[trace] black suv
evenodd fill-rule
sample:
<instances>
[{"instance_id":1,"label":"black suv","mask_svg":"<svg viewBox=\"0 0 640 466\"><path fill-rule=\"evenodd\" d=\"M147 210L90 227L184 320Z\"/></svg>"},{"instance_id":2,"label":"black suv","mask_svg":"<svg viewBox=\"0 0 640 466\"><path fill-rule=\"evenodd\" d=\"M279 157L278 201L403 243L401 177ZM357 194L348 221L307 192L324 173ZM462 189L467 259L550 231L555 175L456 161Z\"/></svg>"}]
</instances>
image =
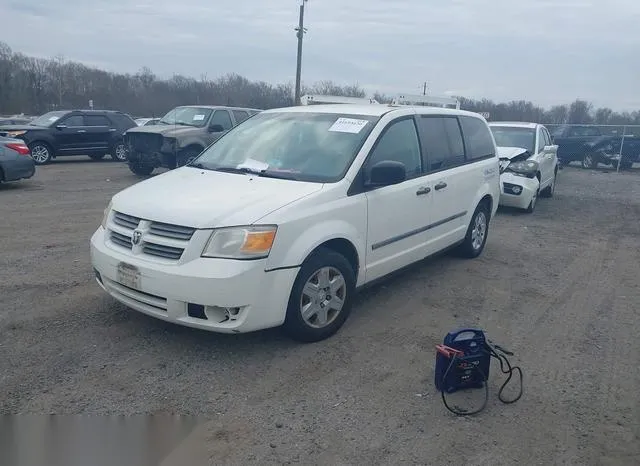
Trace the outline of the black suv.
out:
<instances>
[{"instance_id":1,"label":"black suv","mask_svg":"<svg viewBox=\"0 0 640 466\"><path fill-rule=\"evenodd\" d=\"M127 156L123 140L123 133L129 129L137 126L134 120L128 115L119 111L97 110L72 110L70 111L52 111L41 116L24 125L6 125L0 126L0 135L24 140L30 149L32 157L37 165L42 165L48 163L57 156L86 155L95 160L101 160L106 154L110 154L111 158L118 161L127 161Z\"/></svg>"}]
</instances>

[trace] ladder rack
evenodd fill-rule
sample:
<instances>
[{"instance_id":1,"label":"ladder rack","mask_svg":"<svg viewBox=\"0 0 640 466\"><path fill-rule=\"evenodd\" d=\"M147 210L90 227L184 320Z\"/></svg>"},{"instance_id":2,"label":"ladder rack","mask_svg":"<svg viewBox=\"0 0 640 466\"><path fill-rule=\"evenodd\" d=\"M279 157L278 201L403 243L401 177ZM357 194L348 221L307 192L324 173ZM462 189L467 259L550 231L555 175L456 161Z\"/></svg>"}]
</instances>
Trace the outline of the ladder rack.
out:
<instances>
[{"instance_id":1,"label":"ladder rack","mask_svg":"<svg viewBox=\"0 0 640 466\"><path fill-rule=\"evenodd\" d=\"M391 104L393 106L402 106L400 105L438 107L460 109L460 102L455 97L416 95L401 94L394 98Z\"/></svg>"},{"instance_id":2,"label":"ladder rack","mask_svg":"<svg viewBox=\"0 0 640 466\"><path fill-rule=\"evenodd\" d=\"M364 98L350 97L326 95L316 95L308 94L301 97L301 105L335 104L378 104L377 100L370 98Z\"/></svg>"}]
</instances>

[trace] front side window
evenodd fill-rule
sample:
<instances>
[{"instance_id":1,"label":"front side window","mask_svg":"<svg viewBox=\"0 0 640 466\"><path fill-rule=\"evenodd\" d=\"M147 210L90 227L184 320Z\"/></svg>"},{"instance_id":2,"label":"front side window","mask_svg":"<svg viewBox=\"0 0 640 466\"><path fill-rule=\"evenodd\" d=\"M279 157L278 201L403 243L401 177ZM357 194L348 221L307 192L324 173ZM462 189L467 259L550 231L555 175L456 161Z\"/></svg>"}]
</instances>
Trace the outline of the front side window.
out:
<instances>
[{"instance_id":1,"label":"front side window","mask_svg":"<svg viewBox=\"0 0 640 466\"><path fill-rule=\"evenodd\" d=\"M220 171L237 172L247 171L265 176L312 182L334 182L340 180L348 170L365 140L377 122L379 117L325 113L290 112L271 112L258 114L232 129L209 147L191 165L201 168Z\"/></svg>"},{"instance_id":2,"label":"front side window","mask_svg":"<svg viewBox=\"0 0 640 466\"><path fill-rule=\"evenodd\" d=\"M218 125L218 126L222 127L223 131L229 131L233 126L229 113L225 110L216 110L210 122L210 126Z\"/></svg>"},{"instance_id":3,"label":"front side window","mask_svg":"<svg viewBox=\"0 0 640 466\"><path fill-rule=\"evenodd\" d=\"M74 115L59 121L58 124L65 125L68 127L79 127L84 126L84 119L82 115Z\"/></svg>"},{"instance_id":4,"label":"front side window","mask_svg":"<svg viewBox=\"0 0 640 466\"><path fill-rule=\"evenodd\" d=\"M206 123L211 115L212 109L197 107L177 107L169 112L161 118L160 123L165 124L186 126L203 127Z\"/></svg>"},{"instance_id":5,"label":"front side window","mask_svg":"<svg viewBox=\"0 0 640 466\"><path fill-rule=\"evenodd\" d=\"M395 161L403 163L405 167L407 180L421 175L422 169L419 141L414 121L409 118L392 123L383 133L381 137L376 144L367 162L365 170L365 179L369 181L371 168L377 163L384 161Z\"/></svg>"},{"instance_id":6,"label":"front side window","mask_svg":"<svg viewBox=\"0 0 640 466\"><path fill-rule=\"evenodd\" d=\"M469 160L475 160L493 156L495 155L495 149L492 138L485 122L479 118L467 116L459 116L466 145L466 155Z\"/></svg>"},{"instance_id":7,"label":"front side window","mask_svg":"<svg viewBox=\"0 0 640 466\"><path fill-rule=\"evenodd\" d=\"M535 154L536 131L532 128L520 127L498 126L493 125L490 127L492 132L497 146L504 147L517 147L526 149L531 155Z\"/></svg>"}]
</instances>

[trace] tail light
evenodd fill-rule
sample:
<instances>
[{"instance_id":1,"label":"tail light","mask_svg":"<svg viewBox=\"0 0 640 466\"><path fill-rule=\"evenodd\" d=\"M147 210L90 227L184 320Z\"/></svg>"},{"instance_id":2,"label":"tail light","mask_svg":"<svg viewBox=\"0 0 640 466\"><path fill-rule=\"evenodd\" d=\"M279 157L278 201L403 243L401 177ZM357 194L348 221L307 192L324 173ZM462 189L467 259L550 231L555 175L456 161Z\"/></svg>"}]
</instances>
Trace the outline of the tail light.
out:
<instances>
[{"instance_id":1,"label":"tail light","mask_svg":"<svg viewBox=\"0 0 640 466\"><path fill-rule=\"evenodd\" d=\"M27 145L26 145L22 143L7 143L6 146L7 147L17 152L21 155L30 155L30 150Z\"/></svg>"}]
</instances>

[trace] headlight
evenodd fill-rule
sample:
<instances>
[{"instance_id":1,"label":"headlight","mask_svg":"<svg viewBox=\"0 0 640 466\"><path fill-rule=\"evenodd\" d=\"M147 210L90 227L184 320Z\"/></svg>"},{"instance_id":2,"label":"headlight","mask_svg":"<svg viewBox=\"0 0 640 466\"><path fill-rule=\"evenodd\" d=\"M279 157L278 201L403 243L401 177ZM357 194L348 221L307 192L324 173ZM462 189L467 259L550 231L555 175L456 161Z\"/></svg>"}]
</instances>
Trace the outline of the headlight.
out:
<instances>
[{"instance_id":1,"label":"headlight","mask_svg":"<svg viewBox=\"0 0 640 466\"><path fill-rule=\"evenodd\" d=\"M107 207L104 211L103 217L101 225L104 228L102 229L106 229L107 222L112 208L112 201L110 201Z\"/></svg>"},{"instance_id":2,"label":"headlight","mask_svg":"<svg viewBox=\"0 0 640 466\"><path fill-rule=\"evenodd\" d=\"M274 241L277 229L277 226L271 225L265 226L254 226L223 228L214 231L209 240L202 253L202 257L237 259L255 259L264 258L268 256Z\"/></svg>"},{"instance_id":3,"label":"headlight","mask_svg":"<svg viewBox=\"0 0 640 466\"><path fill-rule=\"evenodd\" d=\"M20 130L22 131L9 131L6 133L6 137L16 137L24 134L28 131L24 130Z\"/></svg>"},{"instance_id":4,"label":"headlight","mask_svg":"<svg viewBox=\"0 0 640 466\"><path fill-rule=\"evenodd\" d=\"M532 160L525 160L512 163L508 165L507 170L512 172L518 175L529 177L533 177L537 172L539 167L538 163Z\"/></svg>"}]
</instances>

